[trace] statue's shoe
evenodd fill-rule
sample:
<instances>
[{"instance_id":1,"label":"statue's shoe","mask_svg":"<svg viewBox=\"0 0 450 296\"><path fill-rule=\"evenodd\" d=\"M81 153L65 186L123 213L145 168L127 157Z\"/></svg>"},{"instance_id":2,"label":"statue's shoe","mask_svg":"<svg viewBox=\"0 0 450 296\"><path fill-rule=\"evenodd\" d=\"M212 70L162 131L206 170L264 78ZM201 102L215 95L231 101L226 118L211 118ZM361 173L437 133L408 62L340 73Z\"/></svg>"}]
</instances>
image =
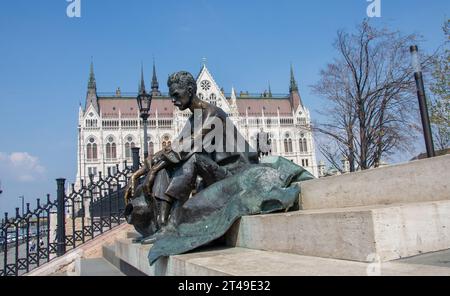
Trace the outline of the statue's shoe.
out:
<instances>
[{"instance_id":1,"label":"statue's shoe","mask_svg":"<svg viewBox=\"0 0 450 296\"><path fill-rule=\"evenodd\" d=\"M143 238L140 239L140 243L144 245L150 244L154 244L157 240L163 236L163 233L158 232L150 236Z\"/></svg>"},{"instance_id":2,"label":"statue's shoe","mask_svg":"<svg viewBox=\"0 0 450 296\"><path fill-rule=\"evenodd\" d=\"M144 238L145 237L138 237L140 238L136 238L132 239L132 243L141 243Z\"/></svg>"},{"instance_id":3,"label":"statue's shoe","mask_svg":"<svg viewBox=\"0 0 450 296\"><path fill-rule=\"evenodd\" d=\"M144 245L151 244L153 244L158 240L170 232L171 232L171 227L169 226L170 224L162 228L157 232L154 234L144 238L141 238L141 239L140 243Z\"/></svg>"}]
</instances>

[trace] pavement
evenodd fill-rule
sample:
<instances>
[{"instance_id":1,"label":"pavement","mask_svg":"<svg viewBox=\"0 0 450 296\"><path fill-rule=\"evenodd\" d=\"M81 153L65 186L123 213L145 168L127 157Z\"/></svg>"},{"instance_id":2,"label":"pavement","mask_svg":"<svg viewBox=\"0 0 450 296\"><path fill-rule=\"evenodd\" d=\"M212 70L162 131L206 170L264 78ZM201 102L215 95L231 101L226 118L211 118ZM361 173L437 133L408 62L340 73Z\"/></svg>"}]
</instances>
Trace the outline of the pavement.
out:
<instances>
[{"instance_id":1,"label":"pavement","mask_svg":"<svg viewBox=\"0 0 450 296\"><path fill-rule=\"evenodd\" d=\"M424 254L412 257L401 259L392 262L395 262L408 264L425 265L429 266L444 267L450 268L450 249L447 250Z\"/></svg>"}]
</instances>

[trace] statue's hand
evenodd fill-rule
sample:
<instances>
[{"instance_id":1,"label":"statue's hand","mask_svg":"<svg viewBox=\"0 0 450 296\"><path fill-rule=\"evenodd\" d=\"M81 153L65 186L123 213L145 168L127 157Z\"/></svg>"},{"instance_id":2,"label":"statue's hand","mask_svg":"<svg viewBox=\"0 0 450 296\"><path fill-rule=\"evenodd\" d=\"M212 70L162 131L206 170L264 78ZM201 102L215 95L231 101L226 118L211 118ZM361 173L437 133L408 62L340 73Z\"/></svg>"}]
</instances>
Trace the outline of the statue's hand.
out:
<instances>
[{"instance_id":1,"label":"statue's hand","mask_svg":"<svg viewBox=\"0 0 450 296\"><path fill-rule=\"evenodd\" d=\"M136 176L135 174L130 178L130 182L128 184L126 188L125 197L125 204L127 205L131 199L135 196L136 182Z\"/></svg>"}]
</instances>

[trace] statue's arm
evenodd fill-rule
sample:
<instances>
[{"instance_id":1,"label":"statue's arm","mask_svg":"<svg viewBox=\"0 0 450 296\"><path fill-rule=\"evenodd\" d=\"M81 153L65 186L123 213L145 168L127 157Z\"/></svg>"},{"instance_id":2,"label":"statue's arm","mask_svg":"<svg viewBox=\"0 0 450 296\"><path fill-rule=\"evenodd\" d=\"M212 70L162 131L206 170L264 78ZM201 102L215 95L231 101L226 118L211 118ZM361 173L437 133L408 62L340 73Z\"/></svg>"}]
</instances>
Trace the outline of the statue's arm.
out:
<instances>
[{"instance_id":1,"label":"statue's arm","mask_svg":"<svg viewBox=\"0 0 450 296\"><path fill-rule=\"evenodd\" d=\"M151 161L148 157L144 162L144 166L140 168L135 172L131 175L130 180L126 189L125 196L125 204L128 204L129 199L130 199L134 196L136 187L136 183L139 178L144 175L150 170L151 165L150 163Z\"/></svg>"}]
</instances>

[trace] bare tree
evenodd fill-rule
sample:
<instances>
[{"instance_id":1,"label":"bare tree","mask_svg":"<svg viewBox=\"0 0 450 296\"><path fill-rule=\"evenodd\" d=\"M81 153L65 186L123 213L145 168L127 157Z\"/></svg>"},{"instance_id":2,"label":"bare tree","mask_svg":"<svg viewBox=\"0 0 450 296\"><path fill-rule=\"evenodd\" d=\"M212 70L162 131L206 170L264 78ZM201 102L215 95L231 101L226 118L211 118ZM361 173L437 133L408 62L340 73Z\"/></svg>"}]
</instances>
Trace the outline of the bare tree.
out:
<instances>
[{"instance_id":1,"label":"bare tree","mask_svg":"<svg viewBox=\"0 0 450 296\"><path fill-rule=\"evenodd\" d=\"M433 135L435 146L440 150L444 150L450 146L450 46L450 18L444 24L443 29L446 39L441 50L439 50L434 60L434 66L430 89L432 94L431 109L431 122L433 126Z\"/></svg>"},{"instance_id":2,"label":"bare tree","mask_svg":"<svg viewBox=\"0 0 450 296\"><path fill-rule=\"evenodd\" d=\"M340 161L336 157L343 156L349 161L350 171L361 170L379 166L383 158L388 156L398 151L405 151L409 149L419 127L417 123L417 100L415 96L415 85L410 59L409 46L416 43L417 35L404 35L399 32L393 32L386 30L379 30L371 26L368 21L363 21L354 34L338 30L337 39L334 45L339 56L320 73L321 78L313 87L314 92L326 99L327 103L325 108L320 111L327 119L315 125L314 129L332 143L319 148L324 156L334 165ZM424 69L428 69L431 62L429 57L422 62Z\"/></svg>"}]
</instances>

